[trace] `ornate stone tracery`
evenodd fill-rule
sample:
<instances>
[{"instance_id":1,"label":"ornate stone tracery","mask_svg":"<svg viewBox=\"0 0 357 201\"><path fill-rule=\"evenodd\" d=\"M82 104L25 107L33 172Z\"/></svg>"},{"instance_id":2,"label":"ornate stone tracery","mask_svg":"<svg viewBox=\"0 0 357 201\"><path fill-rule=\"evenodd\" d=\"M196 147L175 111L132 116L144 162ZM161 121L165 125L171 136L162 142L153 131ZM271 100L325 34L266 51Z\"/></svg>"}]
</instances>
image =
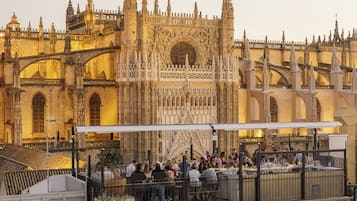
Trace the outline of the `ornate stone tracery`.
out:
<instances>
[{"instance_id":1,"label":"ornate stone tracery","mask_svg":"<svg viewBox=\"0 0 357 201\"><path fill-rule=\"evenodd\" d=\"M193 46L196 51L197 55L196 64L205 64L214 56L218 57L218 46L216 36L214 33L210 33L210 29L199 28L191 29L174 28L168 29L163 26L159 25L154 25L151 29L151 31L148 39L149 49L154 50L153 52L158 52L163 63L171 63L171 56L170 54L172 49L176 44L181 42L185 42Z\"/></svg>"}]
</instances>

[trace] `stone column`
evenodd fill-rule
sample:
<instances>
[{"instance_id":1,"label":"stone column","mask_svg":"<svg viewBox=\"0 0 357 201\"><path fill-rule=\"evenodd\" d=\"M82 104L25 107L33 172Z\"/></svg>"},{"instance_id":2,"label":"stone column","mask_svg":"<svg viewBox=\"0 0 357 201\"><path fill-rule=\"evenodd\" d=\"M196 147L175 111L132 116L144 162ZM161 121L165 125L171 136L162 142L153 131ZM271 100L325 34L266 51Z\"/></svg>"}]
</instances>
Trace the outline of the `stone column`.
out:
<instances>
[{"instance_id":1,"label":"stone column","mask_svg":"<svg viewBox=\"0 0 357 201\"><path fill-rule=\"evenodd\" d=\"M216 85L218 85L218 99L217 104L218 108L217 110L218 114L217 117L218 115L217 121L218 119L218 123L225 123L226 121L225 110L226 106L226 102L225 100L226 94L224 89L225 85L223 82L220 82ZM226 137L226 133L227 132L219 130L221 131L218 131L218 148L220 152L222 148L227 146Z\"/></svg>"},{"instance_id":2,"label":"stone column","mask_svg":"<svg viewBox=\"0 0 357 201\"><path fill-rule=\"evenodd\" d=\"M135 109L137 110L137 114L136 118L137 120L137 124L140 125L144 124L143 118L142 117L143 107L142 105L146 103L142 101L145 97L144 96L146 95L141 93L144 92L145 89L143 89L141 81L137 81L136 84L136 94L137 104ZM138 132L137 135L137 147L136 151L138 156L137 159L139 160L143 160L145 157L145 137L144 133L146 132Z\"/></svg>"},{"instance_id":3,"label":"stone column","mask_svg":"<svg viewBox=\"0 0 357 201\"><path fill-rule=\"evenodd\" d=\"M150 111L148 115L150 116L150 123L153 124L158 124L157 117L158 106L157 91L157 81L151 81L149 97L151 104ZM151 151L151 152L153 159L154 160L156 160L159 159L154 157L158 155L158 145L157 147L158 142L158 138L159 132L155 131L154 131L150 134L148 146Z\"/></svg>"},{"instance_id":4,"label":"stone column","mask_svg":"<svg viewBox=\"0 0 357 201\"><path fill-rule=\"evenodd\" d=\"M76 97L77 101L76 102L77 105L76 110L77 108L76 115L76 121L77 125L81 125L81 126L85 125L85 92L84 88L83 71L83 65L80 60L80 56L78 54L78 59L75 68L75 83ZM78 141L78 148L82 148L86 146L85 145L84 133L78 133L77 139Z\"/></svg>"},{"instance_id":5,"label":"stone column","mask_svg":"<svg viewBox=\"0 0 357 201\"><path fill-rule=\"evenodd\" d=\"M357 180L356 177L356 139L357 127L356 129L357 123L357 111L355 108L351 107L349 108L341 108L335 113L334 117L336 121L340 121L343 125L340 130L341 135L342 134L346 134L348 135L347 146L347 158L348 156L347 165L347 175L348 181L352 183L353 184L355 184Z\"/></svg>"},{"instance_id":6,"label":"stone column","mask_svg":"<svg viewBox=\"0 0 357 201\"><path fill-rule=\"evenodd\" d=\"M239 83L235 82L237 83L233 83L233 88L232 105L232 123L239 123L239 107L238 103L239 99ZM239 131L234 131L233 134L232 140L233 140L232 146L238 150L239 152ZM228 153L231 153L231 151L230 149Z\"/></svg>"},{"instance_id":7,"label":"stone column","mask_svg":"<svg viewBox=\"0 0 357 201\"><path fill-rule=\"evenodd\" d=\"M119 98L118 96L119 104L119 124L122 125L126 125L130 124L130 114L129 105L131 104L130 99L130 94L129 83L125 81L121 82L119 82ZM127 163L137 158L134 158L134 152L132 149L133 145L134 133L120 133L120 148L122 153L126 153L123 156L124 162Z\"/></svg>"},{"instance_id":8,"label":"stone column","mask_svg":"<svg viewBox=\"0 0 357 201\"><path fill-rule=\"evenodd\" d=\"M226 101L225 106L225 115L227 119L226 120L224 123L235 123L233 120L233 93L233 86L232 82L228 82L227 81L225 91L226 89L225 98ZM227 142L225 151L227 155L228 154L230 153L235 143L234 136L235 131L229 131L225 133L227 138L226 141Z\"/></svg>"},{"instance_id":9,"label":"stone column","mask_svg":"<svg viewBox=\"0 0 357 201\"><path fill-rule=\"evenodd\" d=\"M270 96L268 91L264 91L263 94L263 100L264 102L262 107L263 107L264 114L263 115L264 122L270 123L271 121L270 101ZM266 151L271 151L272 149L272 143L273 145L272 136L272 131L268 129L264 129L264 140L266 147Z\"/></svg>"},{"instance_id":10,"label":"stone column","mask_svg":"<svg viewBox=\"0 0 357 201\"><path fill-rule=\"evenodd\" d=\"M14 89L13 98L14 104L13 102L14 108L14 144L18 145L22 145L22 120L21 101L21 91L18 89Z\"/></svg>"}]
</instances>

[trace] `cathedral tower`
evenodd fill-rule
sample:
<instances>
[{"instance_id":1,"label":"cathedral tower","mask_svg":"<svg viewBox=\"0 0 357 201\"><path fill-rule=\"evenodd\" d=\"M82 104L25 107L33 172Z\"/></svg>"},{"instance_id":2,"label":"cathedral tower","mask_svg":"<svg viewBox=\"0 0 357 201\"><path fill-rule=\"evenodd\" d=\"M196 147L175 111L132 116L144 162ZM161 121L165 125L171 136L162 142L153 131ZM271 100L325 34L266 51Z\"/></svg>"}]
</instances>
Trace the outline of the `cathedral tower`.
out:
<instances>
[{"instance_id":1,"label":"cathedral tower","mask_svg":"<svg viewBox=\"0 0 357 201\"><path fill-rule=\"evenodd\" d=\"M234 12L233 5L231 0L223 0L221 22L221 33L220 38L221 46L222 50L221 50L220 54L225 55L231 53L232 51L233 46L234 42Z\"/></svg>"},{"instance_id":2,"label":"cathedral tower","mask_svg":"<svg viewBox=\"0 0 357 201\"><path fill-rule=\"evenodd\" d=\"M70 29L69 28L69 24L70 20L69 19L74 16L74 10L72 5L72 1L70 0L69 0L66 12L66 30Z\"/></svg>"},{"instance_id":3,"label":"cathedral tower","mask_svg":"<svg viewBox=\"0 0 357 201\"><path fill-rule=\"evenodd\" d=\"M124 60L128 54L129 58L129 62L134 64L135 58L135 53L137 49L137 1L135 0L125 0L124 3L123 13L124 15L124 30L122 33L121 41L123 45L123 49L122 53L121 57L121 61L125 61Z\"/></svg>"}]
</instances>

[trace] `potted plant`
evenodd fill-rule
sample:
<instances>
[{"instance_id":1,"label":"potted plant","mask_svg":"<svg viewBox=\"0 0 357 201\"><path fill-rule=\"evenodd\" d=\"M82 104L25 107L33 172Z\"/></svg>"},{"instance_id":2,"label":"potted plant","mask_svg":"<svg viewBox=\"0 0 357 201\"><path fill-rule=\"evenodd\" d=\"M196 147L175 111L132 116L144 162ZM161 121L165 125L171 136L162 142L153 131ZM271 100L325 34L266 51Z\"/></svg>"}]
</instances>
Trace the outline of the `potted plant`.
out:
<instances>
[{"instance_id":1,"label":"potted plant","mask_svg":"<svg viewBox=\"0 0 357 201\"><path fill-rule=\"evenodd\" d=\"M98 167L107 167L103 169L107 169L111 171L113 176L112 178L106 178L105 183L105 185L109 185L112 187L107 189L107 193L111 195L123 195L125 190L125 186L127 182L125 177L121 176L122 173L119 166L123 164L123 159L119 149L113 148L110 149L102 149L100 153L97 155L98 161L96 165L98 169Z\"/></svg>"}]
</instances>

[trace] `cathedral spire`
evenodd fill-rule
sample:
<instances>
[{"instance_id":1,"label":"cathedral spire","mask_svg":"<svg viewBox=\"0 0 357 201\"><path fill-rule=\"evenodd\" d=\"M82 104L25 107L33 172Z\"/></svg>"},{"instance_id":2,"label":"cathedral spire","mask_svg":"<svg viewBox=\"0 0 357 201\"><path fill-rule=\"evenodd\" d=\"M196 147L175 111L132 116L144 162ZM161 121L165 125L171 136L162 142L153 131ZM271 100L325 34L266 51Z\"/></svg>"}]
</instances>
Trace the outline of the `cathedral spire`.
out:
<instances>
[{"instance_id":1,"label":"cathedral spire","mask_svg":"<svg viewBox=\"0 0 357 201\"><path fill-rule=\"evenodd\" d=\"M330 71L330 84L334 86L334 90L335 90L339 91L343 89L343 81L344 83L343 73L341 69L340 65L338 62L336 51L336 47L334 42L332 52L331 68Z\"/></svg>"},{"instance_id":2,"label":"cathedral spire","mask_svg":"<svg viewBox=\"0 0 357 201\"><path fill-rule=\"evenodd\" d=\"M198 7L197 2L195 2L194 7L194 17L197 18L198 16Z\"/></svg>"},{"instance_id":3,"label":"cathedral spire","mask_svg":"<svg viewBox=\"0 0 357 201\"><path fill-rule=\"evenodd\" d=\"M334 42L333 47L331 62L331 72L341 72L341 69L339 64L338 63L336 51L336 47Z\"/></svg>"},{"instance_id":4,"label":"cathedral spire","mask_svg":"<svg viewBox=\"0 0 357 201\"><path fill-rule=\"evenodd\" d=\"M159 13L159 5L158 0L155 0L154 5L154 15L158 15Z\"/></svg>"},{"instance_id":5,"label":"cathedral spire","mask_svg":"<svg viewBox=\"0 0 357 201\"><path fill-rule=\"evenodd\" d=\"M267 60L265 57L263 67L263 91L268 91L269 89L270 82L269 79L269 73Z\"/></svg>"},{"instance_id":6,"label":"cathedral spire","mask_svg":"<svg viewBox=\"0 0 357 201\"><path fill-rule=\"evenodd\" d=\"M244 55L243 55L245 59L250 60L250 51L249 42L247 38L244 40Z\"/></svg>"},{"instance_id":7,"label":"cathedral spire","mask_svg":"<svg viewBox=\"0 0 357 201\"><path fill-rule=\"evenodd\" d=\"M39 25L40 28L43 28L43 21L42 16L40 16L40 20Z\"/></svg>"},{"instance_id":8,"label":"cathedral spire","mask_svg":"<svg viewBox=\"0 0 357 201\"><path fill-rule=\"evenodd\" d=\"M285 40L286 40L285 36L285 32L283 29L282 36L282 48L285 48Z\"/></svg>"},{"instance_id":9,"label":"cathedral spire","mask_svg":"<svg viewBox=\"0 0 357 201\"><path fill-rule=\"evenodd\" d=\"M74 10L72 5L72 1L70 0L68 2L68 4L66 12L66 17L70 17L74 15Z\"/></svg>"},{"instance_id":10,"label":"cathedral spire","mask_svg":"<svg viewBox=\"0 0 357 201\"><path fill-rule=\"evenodd\" d=\"M77 12L76 10L77 15L80 14L80 4L78 2L77 7Z\"/></svg>"},{"instance_id":11,"label":"cathedral spire","mask_svg":"<svg viewBox=\"0 0 357 201\"><path fill-rule=\"evenodd\" d=\"M321 37L319 34L318 37L316 47L319 51L321 47Z\"/></svg>"},{"instance_id":12,"label":"cathedral spire","mask_svg":"<svg viewBox=\"0 0 357 201\"><path fill-rule=\"evenodd\" d=\"M300 71L300 67L299 69L298 64L296 58L294 44L293 42L291 47L290 54L290 61L291 71L295 72Z\"/></svg>"},{"instance_id":13,"label":"cathedral spire","mask_svg":"<svg viewBox=\"0 0 357 201\"><path fill-rule=\"evenodd\" d=\"M31 22L29 21L27 29L28 32L32 31L32 29Z\"/></svg>"},{"instance_id":14,"label":"cathedral spire","mask_svg":"<svg viewBox=\"0 0 357 201\"><path fill-rule=\"evenodd\" d=\"M168 0L167 9L167 16L169 16L170 18L172 10L171 7L171 2L172 1Z\"/></svg>"},{"instance_id":15,"label":"cathedral spire","mask_svg":"<svg viewBox=\"0 0 357 201\"><path fill-rule=\"evenodd\" d=\"M269 62L269 50L268 41L268 37L266 34L265 38L264 47L264 52L263 59L267 59L267 62Z\"/></svg>"},{"instance_id":16,"label":"cathedral spire","mask_svg":"<svg viewBox=\"0 0 357 201\"><path fill-rule=\"evenodd\" d=\"M340 40L340 36L338 28L338 24L337 15L336 16L335 27L333 39L334 42L339 42Z\"/></svg>"},{"instance_id":17,"label":"cathedral spire","mask_svg":"<svg viewBox=\"0 0 357 201\"><path fill-rule=\"evenodd\" d=\"M226 55L228 55L232 53L232 48L234 44L234 9L231 0L224 0L222 5L221 14L221 22L220 26L221 28L220 35L221 33L220 42L222 47L221 48L221 54Z\"/></svg>"},{"instance_id":18,"label":"cathedral spire","mask_svg":"<svg viewBox=\"0 0 357 201\"><path fill-rule=\"evenodd\" d=\"M309 46L307 36L305 39L304 55L304 66L306 69L309 64Z\"/></svg>"},{"instance_id":19,"label":"cathedral spire","mask_svg":"<svg viewBox=\"0 0 357 201\"><path fill-rule=\"evenodd\" d=\"M147 13L148 11L148 4L147 0L142 0L142 13Z\"/></svg>"},{"instance_id":20,"label":"cathedral spire","mask_svg":"<svg viewBox=\"0 0 357 201\"><path fill-rule=\"evenodd\" d=\"M86 6L87 11L92 12L94 11L94 7L93 0L88 0L87 3L87 8Z\"/></svg>"},{"instance_id":21,"label":"cathedral spire","mask_svg":"<svg viewBox=\"0 0 357 201\"><path fill-rule=\"evenodd\" d=\"M55 51L56 39L56 31L54 23L52 21L50 35L49 34L50 41L50 53L55 53L56 49Z\"/></svg>"},{"instance_id":22,"label":"cathedral spire","mask_svg":"<svg viewBox=\"0 0 357 201\"><path fill-rule=\"evenodd\" d=\"M40 17L39 28L39 38L43 38L43 34L44 30L43 27L43 23L42 16Z\"/></svg>"},{"instance_id":23,"label":"cathedral spire","mask_svg":"<svg viewBox=\"0 0 357 201\"><path fill-rule=\"evenodd\" d=\"M290 62L291 76L291 80L292 88L296 90L302 89L301 88L301 71L298 65L295 53L294 43L292 43L290 53Z\"/></svg>"},{"instance_id":24,"label":"cathedral spire","mask_svg":"<svg viewBox=\"0 0 357 201\"><path fill-rule=\"evenodd\" d=\"M285 31L283 29L282 36L282 40L284 43L286 39L285 36Z\"/></svg>"}]
</instances>

